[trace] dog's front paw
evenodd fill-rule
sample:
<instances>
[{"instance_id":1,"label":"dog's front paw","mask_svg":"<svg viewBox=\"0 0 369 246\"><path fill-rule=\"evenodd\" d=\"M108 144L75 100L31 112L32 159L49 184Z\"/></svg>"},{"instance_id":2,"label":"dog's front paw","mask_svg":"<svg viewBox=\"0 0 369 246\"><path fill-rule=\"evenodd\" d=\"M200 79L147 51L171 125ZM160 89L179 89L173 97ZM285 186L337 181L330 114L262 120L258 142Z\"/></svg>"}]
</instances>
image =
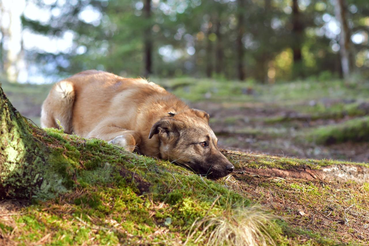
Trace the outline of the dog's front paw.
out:
<instances>
[{"instance_id":1,"label":"dog's front paw","mask_svg":"<svg viewBox=\"0 0 369 246\"><path fill-rule=\"evenodd\" d=\"M124 136L120 135L122 136L118 136L108 142L108 143L112 144L117 145L124 148L126 150L130 152L133 152L135 148L135 145L129 144Z\"/></svg>"}]
</instances>

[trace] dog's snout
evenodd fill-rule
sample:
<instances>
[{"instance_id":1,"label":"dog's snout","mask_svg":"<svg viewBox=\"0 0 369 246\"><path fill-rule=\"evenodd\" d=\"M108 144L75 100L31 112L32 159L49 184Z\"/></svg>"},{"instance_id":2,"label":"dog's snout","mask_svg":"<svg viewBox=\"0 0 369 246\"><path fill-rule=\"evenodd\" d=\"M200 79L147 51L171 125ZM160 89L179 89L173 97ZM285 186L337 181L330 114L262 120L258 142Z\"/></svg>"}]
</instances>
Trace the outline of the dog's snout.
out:
<instances>
[{"instance_id":1,"label":"dog's snout","mask_svg":"<svg viewBox=\"0 0 369 246\"><path fill-rule=\"evenodd\" d=\"M228 164L226 167L226 168L229 173L233 172L234 168L235 167L231 164Z\"/></svg>"}]
</instances>

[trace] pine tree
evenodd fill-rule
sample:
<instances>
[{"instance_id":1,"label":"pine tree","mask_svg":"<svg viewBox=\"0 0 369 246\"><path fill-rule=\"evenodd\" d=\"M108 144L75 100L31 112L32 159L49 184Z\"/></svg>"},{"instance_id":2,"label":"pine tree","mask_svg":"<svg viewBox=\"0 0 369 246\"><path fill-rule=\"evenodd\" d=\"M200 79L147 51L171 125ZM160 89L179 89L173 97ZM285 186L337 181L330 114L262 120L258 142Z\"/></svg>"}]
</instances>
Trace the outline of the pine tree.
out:
<instances>
[{"instance_id":1,"label":"pine tree","mask_svg":"<svg viewBox=\"0 0 369 246\"><path fill-rule=\"evenodd\" d=\"M340 23L341 28L340 41L341 67L342 67L343 77L348 80L352 72L353 64L352 66L353 60L353 53L351 39L351 31L348 24L347 10L347 6L345 0L336 0L335 9L336 18L337 18Z\"/></svg>"},{"instance_id":2,"label":"pine tree","mask_svg":"<svg viewBox=\"0 0 369 246\"><path fill-rule=\"evenodd\" d=\"M237 69L238 79L242 81L245 80L246 75L245 74L244 62L245 50L243 42L243 38L245 33L244 15L245 7L245 0L238 0L237 2L238 6L237 21L237 33L236 46L237 52L236 50L237 56Z\"/></svg>"},{"instance_id":3,"label":"pine tree","mask_svg":"<svg viewBox=\"0 0 369 246\"><path fill-rule=\"evenodd\" d=\"M304 27L302 21L301 12L299 8L298 0L292 0L292 24L293 46L292 48L293 52L293 69L294 77L298 77L302 75L302 68L303 70L302 63L303 58L302 55L302 45L303 41Z\"/></svg>"}]
</instances>

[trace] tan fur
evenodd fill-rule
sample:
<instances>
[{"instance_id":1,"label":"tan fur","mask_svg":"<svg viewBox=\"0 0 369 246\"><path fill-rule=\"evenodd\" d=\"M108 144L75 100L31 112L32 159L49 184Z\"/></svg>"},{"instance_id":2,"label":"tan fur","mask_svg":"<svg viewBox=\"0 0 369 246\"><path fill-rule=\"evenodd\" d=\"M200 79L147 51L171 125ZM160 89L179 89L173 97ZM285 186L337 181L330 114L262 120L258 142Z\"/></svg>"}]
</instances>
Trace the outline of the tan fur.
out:
<instances>
[{"instance_id":1,"label":"tan fur","mask_svg":"<svg viewBox=\"0 0 369 246\"><path fill-rule=\"evenodd\" d=\"M73 133L86 138L98 138L123 147L130 151L135 151L150 156L167 159L190 168L197 172L207 175L211 178L216 178L224 176L233 170L233 167L217 148L217 139L208 124L209 117L206 112L189 108L186 104L159 86L143 79L135 79L123 78L110 73L91 70L79 73L69 78L56 83L51 90L42 107L41 123L42 127L63 128L66 133ZM208 146L202 146L204 141L208 142Z\"/></svg>"}]
</instances>

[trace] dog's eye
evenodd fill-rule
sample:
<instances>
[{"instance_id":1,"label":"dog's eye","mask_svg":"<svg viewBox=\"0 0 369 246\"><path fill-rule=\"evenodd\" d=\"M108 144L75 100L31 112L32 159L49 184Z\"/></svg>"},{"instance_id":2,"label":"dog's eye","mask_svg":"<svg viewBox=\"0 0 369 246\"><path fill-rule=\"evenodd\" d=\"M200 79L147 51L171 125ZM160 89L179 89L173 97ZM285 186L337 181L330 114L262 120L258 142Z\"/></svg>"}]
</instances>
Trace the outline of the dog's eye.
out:
<instances>
[{"instance_id":1,"label":"dog's eye","mask_svg":"<svg viewBox=\"0 0 369 246\"><path fill-rule=\"evenodd\" d=\"M202 147L206 148L204 147L208 147L208 145L209 145L207 141L202 142L199 143Z\"/></svg>"}]
</instances>

